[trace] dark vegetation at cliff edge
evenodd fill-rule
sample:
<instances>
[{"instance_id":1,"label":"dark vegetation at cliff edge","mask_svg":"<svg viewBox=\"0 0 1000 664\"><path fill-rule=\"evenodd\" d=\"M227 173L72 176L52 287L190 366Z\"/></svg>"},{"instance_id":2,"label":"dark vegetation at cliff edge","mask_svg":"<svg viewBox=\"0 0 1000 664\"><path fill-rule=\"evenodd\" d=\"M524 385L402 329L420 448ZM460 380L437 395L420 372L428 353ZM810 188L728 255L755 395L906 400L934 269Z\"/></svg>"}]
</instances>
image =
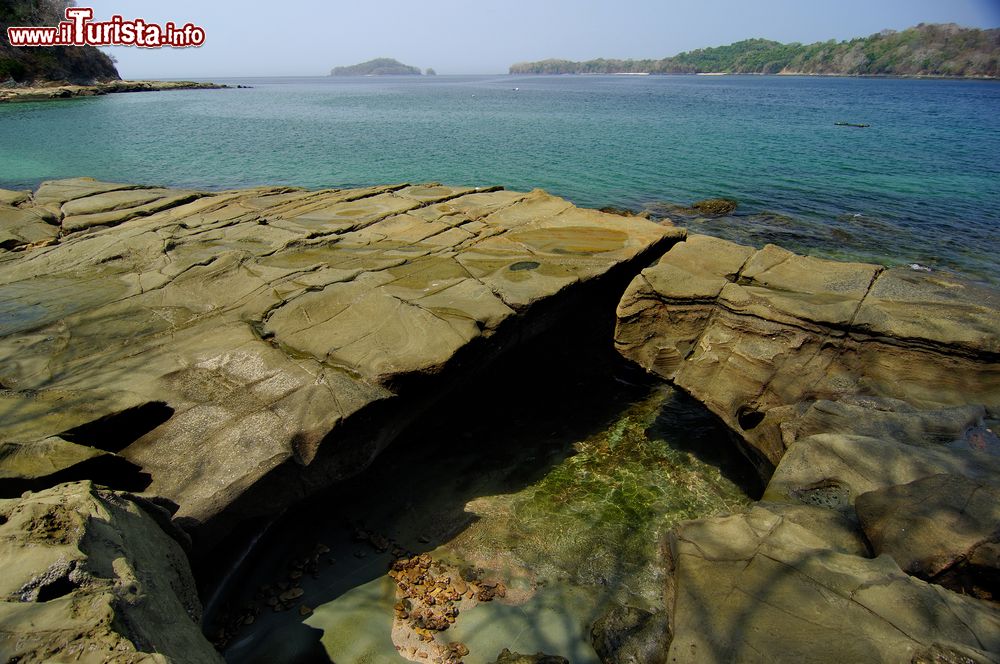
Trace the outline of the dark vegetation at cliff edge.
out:
<instances>
[{"instance_id":1,"label":"dark vegetation at cliff edge","mask_svg":"<svg viewBox=\"0 0 1000 664\"><path fill-rule=\"evenodd\" d=\"M7 26L54 26L65 19L64 8L76 4L71 0L1 0L0 5L0 86L13 83L27 85L56 82L86 85L120 79L118 72L110 56L91 46L16 48L11 46L7 38Z\"/></svg>"}]
</instances>

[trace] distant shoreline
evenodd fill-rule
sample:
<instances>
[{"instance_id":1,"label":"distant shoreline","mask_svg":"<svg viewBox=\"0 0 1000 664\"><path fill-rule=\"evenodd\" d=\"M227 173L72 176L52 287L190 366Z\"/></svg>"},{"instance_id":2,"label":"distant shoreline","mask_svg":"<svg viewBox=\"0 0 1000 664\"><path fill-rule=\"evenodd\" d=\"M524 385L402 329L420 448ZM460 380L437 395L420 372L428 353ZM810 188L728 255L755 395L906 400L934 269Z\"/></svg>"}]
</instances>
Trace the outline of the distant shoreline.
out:
<instances>
[{"instance_id":1,"label":"distant shoreline","mask_svg":"<svg viewBox=\"0 0 1000 664\"><path fill-rule=\"evenodd\" d=\"M561 77L578 76L583 77L606 76L613 76L688 77L720 77L724 76L755 77L773 77L777 78L790 77L835 78L895 79L959 80L964 81L1000 81L1000 77L988 76L965 76L882 74L850 74L828 73L791 72L769 73L741 72L699 72L695 73L627 72L583 72L549 73L518 72L506 74L510 76L548 77Z\"/></svg>"},{"instance_id":2,"label":"distant shoreline","mask_svg":"<svg viewBox=\"0 0 1000 664\"><path fill-rule=\"evenodd\" d=\"M126 81L121 80L91 85L64 85L0 88L0 103L9 103L54 100L98 96L117 93L198 89L228 89L234 86L205 82L183 81Z\"/></svg>"},{"instance_id":3,"label":"distant shoreline","mask_svg":"<svg viewBox=\"0 0 1000 664\"><path fill-rule=\"evenodd\" d=\"M1000 28L965 28L953 23L943 24L922 23L901 31L887 29L869 36L839 41L831 40L806 44L798 42L785 43L763 38L750 38L724 45L699 48L660 58L625 59L601 57L580 61L557 58L515 63L509 66L508 73L597 73L642 72L665 74L731 73L793 75L872 76L990 79L1000 78Z\"/></svg>"}]
</instances>

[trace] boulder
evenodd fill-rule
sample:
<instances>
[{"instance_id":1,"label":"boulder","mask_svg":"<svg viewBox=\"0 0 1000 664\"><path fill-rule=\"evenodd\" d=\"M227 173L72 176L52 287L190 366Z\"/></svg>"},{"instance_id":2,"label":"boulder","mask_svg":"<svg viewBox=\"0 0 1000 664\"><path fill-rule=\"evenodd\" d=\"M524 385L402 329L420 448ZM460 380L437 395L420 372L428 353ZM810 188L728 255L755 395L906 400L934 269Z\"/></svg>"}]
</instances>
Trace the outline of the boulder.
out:
<instances>
[{"instance_id":1,"label":"boulder","mask_svg":"<svg viewBox=\"0 0 1000 664\"><path fill-rule=\"evenodd\" d=\"M310 191L281 187L212 193L179 191L82 179L44 183L19 212L46 211L62 221L61 233L54 245L0 256L0 442L13 452L0 459L0 492L21 491L26 481L62 480L88 454L101 469L126 460L129 472L103 472L101 482L166 498L180 506L175 518L210 545L239 520L274 514L305 496L363 469L408 422L481 366L583 304L611 303L640 268L684 236L683 230L580 208L545 193L405 184L357 189ZM27 464L59 448L58 468Z\"/></svg>"},{"instance_id":2,"label":"boulder","mask_svg":"<svg viewBox=\"0 0 1000 664\"><path fill-rule=\"evenodd\" d=\"M995 585L1000 576L996 553L1000 540L1000 488L958 475L938 474L917 480L864 493L856 499L855 508L862 527L876 554L889 554L905 572L930 580L942 579L946 586L955 581L964 582L954 589L987 599L993 599L1000 588ZM976 552L985 546L983 553Z\"/></svg>"},{"instance_id":3,"label":"boulder","mask_svg":"<svg viewBox=\"0 0 1000 664\"><path fill-rule=\"evenodd\" d=\"M87 481L61 485L16 499L0 500L0 562L5 572L0 578L0 659L12 662L80 661L85 662L155 662L214 663L223 661L200 631L201 607L183 548L160 528L170 517L148 502L124 493L99 489Z\"/></svg>"},{"instance_id":4,"label":"boulder","mask_svg":"<svg viewBox=\"0 0 1000 664\"><path fill-rule=\"evenodd\" d=\"M909 442L940 443L1000 411L1000 296L995 292L944 276L801 256L771 245L759 250L713 238L691 235L633 281L619 304L616 344L620 352L660 376L669 379L706 404L759 453L763 462L776 464L796 438L819 433L898 435Z\"/></svg>"},{"instance_id":5,"label":"boulder","mask_svg":"<svg viewBox=\"0 0 1000 664\"><path fill-rule=\"evenodd\" d=\"M1000 648L1000 611L993 605L955 593L904 574L890 557L866 558L839 552L823 534L806 529L760 505L746 514L687 522L676 529L671 542L676 598L671 611L673 637L668 658L672 662L873 662L950 661L925 659L939 652L967 658L954 661L991 662Z\"/></svg>"}]
</instances>

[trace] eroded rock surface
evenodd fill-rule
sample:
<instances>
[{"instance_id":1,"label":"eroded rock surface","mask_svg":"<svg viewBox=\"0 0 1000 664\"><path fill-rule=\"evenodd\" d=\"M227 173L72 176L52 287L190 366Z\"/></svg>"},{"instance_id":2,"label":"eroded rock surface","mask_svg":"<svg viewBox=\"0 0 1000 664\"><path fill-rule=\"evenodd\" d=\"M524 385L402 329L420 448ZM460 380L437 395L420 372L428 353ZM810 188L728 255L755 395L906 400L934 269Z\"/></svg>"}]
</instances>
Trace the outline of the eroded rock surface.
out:
<instances>
[{"instance_id":1,"label":"eroded rock surface","mask_svg":"<svg viewBox=\"0 0 1000 664\"><path fill-rule=\"evenodd\" d=\"M158 525L169 520L169 514L155 514L159 509L123 493L99 489L88 482L61 485L16 499L0 500L0 641L0 659L9 662L171 662L214 663L222 660L200 632L201 609L184 550Z\"/></svg>"},{"instance_id":2,"label":"eroded rock surface","mask_svg":"<svg viewBox=\"0 0 1000 664\"><path fill-rule=\"evenodd\" d=\"M688 522L677 529L671 544L676 567L676 600L672 611L674 635L670 651L670 662L910 662L935 649L967 658L954 661L992 662L1000 648L1000 613L993 606L908 576L887 555L872 559L837 552L822 533L808 530L761 506L745 514Z\"/></svg>"},{"instance_id":3,"label":"eroded rock surface","mask_svg":"<svg viewBox=\"0 0 1000 664\"><path fill-rule=\"evenodd\" d=\"M1000 488L961 476L942 473L908 483L871 491L858 497L855 506L861 525L876 554L888 553L906 572L928 579L940 579L949 586L958 581L957 590L988 599L996 597L1000 572L994 552L1000 543ZM983 580L981 584L972 583L967 588L960 582L970 577Z\"/></svg>"},{"instance_id":4,"label":"eroded rock surface","mask_svg":"<svg viewBox=\"0 0 1000 664\"><path fill-rule=\"evenodd\" d=\"M413 184L318 192L279 187L214 193L181 191L80 179L44 183L30 199L8 195L10 211L41 215L58 231L47 247L23 243L0 256L0 438L23 471L0 463L8 479L64 478L82 462L97 463L128 461L130 472L117 474L179 504L178 521L209 539L218 537L233 520L274 512L298 498L362 469L414 415L475 367L546 326L561 306L593 305L602 289L621 288L638 268L685 234L680 230L575 207L547 194ZM32 446L59 450L48 469L38 462Z\"/></svg>"},{"instance_id":5,"label":"eroded rock surface","mask_svg":"<svg viewBox=\"0 0 1000 664\"><path fill-rule=\"evenodd\" d=\"M997 293L935 275L857 263L845 263L800 256L771 245L759 250L704 236L691 236L634 280L619 305L616 342L620 351L652 372L673 381L707 405L773 465L796 439L816 433L883 433L931 443L955 439L984 416L1000 414L1000 298ZM928 419L917 411L944 410ZM863 432L853 427L863 420L869 428ZM934 433L929 441L921 434Z\"/></svg>"},{"instance_id":6,"label":"eroded rock surface","mask_svg":"<svg viewBox=\"0 0 1000 664\"><path fill-rule=\"evenodd\" d=\"M996 662L1000 647L1000 611L992 600L997 578L1000 522L996 509L1000 471L1000 441L995 432L1000 403L1000 303L996 293L938 276L797 256L772 245L759 250L704 236L690 236L634 280L619 305L616 341L619 351L654 373L678 384L712 409L754 449L763 475L775 467L761 502L748 513L689 522L676 528L671 548L673 572L668 584L670 624L663 632L673 662Z\"/></svg>"}]
</instances>

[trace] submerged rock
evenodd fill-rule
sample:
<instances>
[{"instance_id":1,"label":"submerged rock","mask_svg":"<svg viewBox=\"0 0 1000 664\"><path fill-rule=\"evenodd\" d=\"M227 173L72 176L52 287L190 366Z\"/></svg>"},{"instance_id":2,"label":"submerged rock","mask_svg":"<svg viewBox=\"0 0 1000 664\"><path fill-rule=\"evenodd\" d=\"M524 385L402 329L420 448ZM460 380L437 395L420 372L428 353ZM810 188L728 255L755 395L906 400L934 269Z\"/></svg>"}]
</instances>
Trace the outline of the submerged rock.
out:
<instances>
[{"instance_id":1,"label":"submerged rock","mask_svg":"<svg viewBox=\"0 0 1000 664\"><path fill-rule=\"evenodd\" d=\"M631 209L613 206L606 206L599 208L599 211L605 213L628 217L640 217L646 219L651 219L652 213L647 210L637 212Z\"/></svg>"},{"instance_id":2,"label":"submerged rock","mask_svg":"<svg viewBox=\"0 0 1000 664\"><path fill-rule=\"evenodd\" d=\"M616 606L594 623L591 630L592 643L603 664L662 664L666 662L671 636L666 612L654 613L633 607Z\"/></svg>"},{"instance_id":3,"label":"submerged rock","mask_svg":"<svg viewBox=\"0 0 1000 664\"><path fill-rule=\"evenodd\" d=\"M34 662L61 660L72 655L74 660L101 662L222 662L220 657L200 632L201 607L183 549L157 525L169 515L150 516L158 508L123 493L98 489L88 482L61 485L16 499L0 500L0 563L5 571L0 578L0 657L3 661Z\"/></svg>"},{"instance_id":4,"label":"submerged rock","mask_svg":"<svg viewBox=\"0 0 1000 664\"><path fill-rule=\"evenodd\" d=\"M592 304L602 291L607 299L642 263L685 235L681 230L584 209L539 191L526 193L432 185L397 185L358 189L313 191L276 187L214 193L168 190L82 178L44 183L16 213L52 215L60 230L54 246L0 253L0 443L17 444L19 459L32 458L31 447L60 445L66 468L87 454L106 482L117 487L118 477L180 505L176 518L208 544L224 535L237 520L274 513L329 484L361 470L408 422L476 368L551 324L561 309ZM0 491L25 477L0 458ZM108 473L107 463L131 463L129 473Z\"/></svg>"},{"instance_id":5,"label":"submerged rock","mask_svg":"<svg viewBox=\"0 0 1000 664\"><path fill-rule=\"evenodd\" d=\"M505 648L498 656L496 660L491 664L569 664L569 660L560 656L548 655L541 652L531 655L517 653Z\"/></svg>"},{"instance_id":6,"label":"submerged rock","mask_svg":"<svg viewBox=\"0 0 1000 664\"><path fill-rule=\"evenodd\" d=\"M732 199L722 198L714 198L698 201L692 204L691 208L701 214L711 216L723 216L732 213L738 207L738 202Z\"/></svg>"}]
</instances>

